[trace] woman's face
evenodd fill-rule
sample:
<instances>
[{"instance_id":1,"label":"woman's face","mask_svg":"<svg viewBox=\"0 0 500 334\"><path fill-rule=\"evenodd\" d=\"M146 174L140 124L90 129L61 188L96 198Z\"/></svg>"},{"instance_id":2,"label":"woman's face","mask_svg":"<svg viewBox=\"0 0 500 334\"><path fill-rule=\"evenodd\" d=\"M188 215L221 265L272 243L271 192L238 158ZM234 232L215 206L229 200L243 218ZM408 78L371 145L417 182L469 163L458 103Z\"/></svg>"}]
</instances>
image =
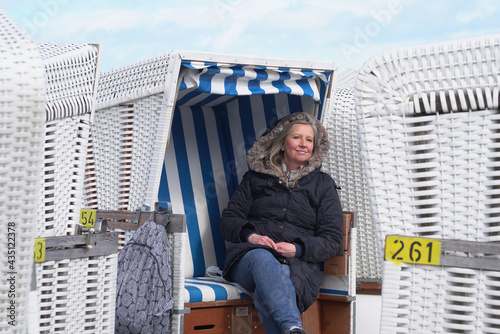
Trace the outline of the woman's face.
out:
<instances>
[{"instance_id":1,"label":"woman's face","mask_svg":"<svg viewBox=\"0 0 500 334\"><path fill-rule=\"evenodd\" d=\"M295 170L310 159L314 148L314 132L312 127L307 124L296 124L292 129L292 130L285 139L282 149L284 153L284 160L288 170Z\"/></svg>"}]
</instances>

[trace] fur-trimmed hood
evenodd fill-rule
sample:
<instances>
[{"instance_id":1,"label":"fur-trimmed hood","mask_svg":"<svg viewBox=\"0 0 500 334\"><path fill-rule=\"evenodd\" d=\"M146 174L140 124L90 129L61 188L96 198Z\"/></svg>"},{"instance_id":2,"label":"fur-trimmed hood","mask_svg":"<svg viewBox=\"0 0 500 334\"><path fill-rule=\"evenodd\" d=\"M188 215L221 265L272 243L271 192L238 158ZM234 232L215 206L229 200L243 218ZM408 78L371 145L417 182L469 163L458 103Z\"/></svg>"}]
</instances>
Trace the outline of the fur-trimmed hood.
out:
<instances>
[{"instance_id":1,"label":"fur-trimmed hood","mask_svg":"<svg viewBox=\"0 0 500 334\"><path fill-rule=\"evenodd\" d=\"M255 142L252 147L248 152L247 157L247 161L250 169L259 172L273 175L279 177L278 173L271 165L269 161L264 161L264 144L277 136L280 131L282 131L285 125L297 119L304 119L312 126L316 128L319 139L319 148L318 153L309 160L302 174L305 175L320 167L328 152L330 147L330 143L327 132L321 122L312 116L305 112L298 112L289 115L283 118L273 127L272 126L259 138Z\"/></svg>"}]
</instances>

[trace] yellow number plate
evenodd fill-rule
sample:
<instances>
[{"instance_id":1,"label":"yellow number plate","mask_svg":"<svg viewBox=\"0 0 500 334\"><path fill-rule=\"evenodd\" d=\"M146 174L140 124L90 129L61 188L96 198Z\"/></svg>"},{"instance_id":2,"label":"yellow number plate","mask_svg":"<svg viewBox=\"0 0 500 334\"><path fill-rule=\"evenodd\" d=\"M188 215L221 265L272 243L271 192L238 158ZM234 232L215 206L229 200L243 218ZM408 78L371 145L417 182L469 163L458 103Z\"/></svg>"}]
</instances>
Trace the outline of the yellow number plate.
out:
<instances>
[{"instance_id":1,"label":"yellow number plate","mask_svg":"<svg viewBox=\"0 0 500 334\"><path fill-rule=\"evenodd\" d=\"M441 247L441 241L434 239L412 237L394 236L386 236L385 249L385 259L400 265L401 262L427 265L440 265Z\"/></svg>"},{"instance_id":2,"label":"yellow number plate","mask_svg":"<svg viewBox=\"0 0 500 334\"><path fill-rule=\"evenodd\" d=\"M45 238L37 238L36 240L35 238L34 256L35 262L44 262L45 260L45 253L46 247Z\"/></svg>"},{"instance_id":3,"label":"yellow number plate","mask_svg":"<svg viewBox=\"0 0 500 334\"><path fill-rule=\"evenodd\" d=\"M80 212L80 218L79 222L82 226L87 227L93 227L95 226L96 216L96 210L84 209L83 208Z\"/></svg>"}]
</instances>

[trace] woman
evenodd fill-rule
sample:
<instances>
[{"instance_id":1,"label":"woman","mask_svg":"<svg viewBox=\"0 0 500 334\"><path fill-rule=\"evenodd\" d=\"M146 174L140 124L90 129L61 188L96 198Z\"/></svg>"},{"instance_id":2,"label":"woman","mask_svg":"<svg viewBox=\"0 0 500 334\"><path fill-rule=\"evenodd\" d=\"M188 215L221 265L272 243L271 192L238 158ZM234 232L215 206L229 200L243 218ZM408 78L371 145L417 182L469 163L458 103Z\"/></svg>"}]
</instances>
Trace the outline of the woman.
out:
<instances>
[{"instance_id":1,"label":"woman","mask_svg":"<svg viewBox=\"0 0 500 334\"><path fill-rule=\"evenodd\" d=\"M329 146L326 130L318 120L306 113L294 113L282 119L274 128L270 129L254 143L247 156L250 169L245 175L221 217L221 232L224 239L232 243L227 249L226 260L223 274L226 279L237 283L247 290L254 292L254 302L266 334L279 333L304 333L300 316L316 299L321 285L320 263L336 255L340 249L342 237L342 210L335 183L329 175L320 171L321 163L328 152Z\"/></svg>"}]
</instances>

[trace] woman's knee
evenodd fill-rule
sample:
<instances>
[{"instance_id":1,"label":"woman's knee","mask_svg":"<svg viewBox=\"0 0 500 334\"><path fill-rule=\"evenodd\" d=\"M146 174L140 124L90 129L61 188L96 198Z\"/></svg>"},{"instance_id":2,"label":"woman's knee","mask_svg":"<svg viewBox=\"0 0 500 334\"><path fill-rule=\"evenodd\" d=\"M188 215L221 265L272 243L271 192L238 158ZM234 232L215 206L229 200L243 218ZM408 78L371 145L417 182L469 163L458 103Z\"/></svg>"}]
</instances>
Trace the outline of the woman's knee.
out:
<instances>
[{"instance_id":1,"label":"woman's knee","mask_svg":"<svg viewBox=\"0 0 500 334\"><path fill-rule=\"evenodd\" d=\"M245 261L248 261L252 263L264 264L269 265L270 263L274 263L278 264L279 263L271 252L266 249L261 248L258 248L250 250L244 255Z\"/></svg>"}]
</instances>

